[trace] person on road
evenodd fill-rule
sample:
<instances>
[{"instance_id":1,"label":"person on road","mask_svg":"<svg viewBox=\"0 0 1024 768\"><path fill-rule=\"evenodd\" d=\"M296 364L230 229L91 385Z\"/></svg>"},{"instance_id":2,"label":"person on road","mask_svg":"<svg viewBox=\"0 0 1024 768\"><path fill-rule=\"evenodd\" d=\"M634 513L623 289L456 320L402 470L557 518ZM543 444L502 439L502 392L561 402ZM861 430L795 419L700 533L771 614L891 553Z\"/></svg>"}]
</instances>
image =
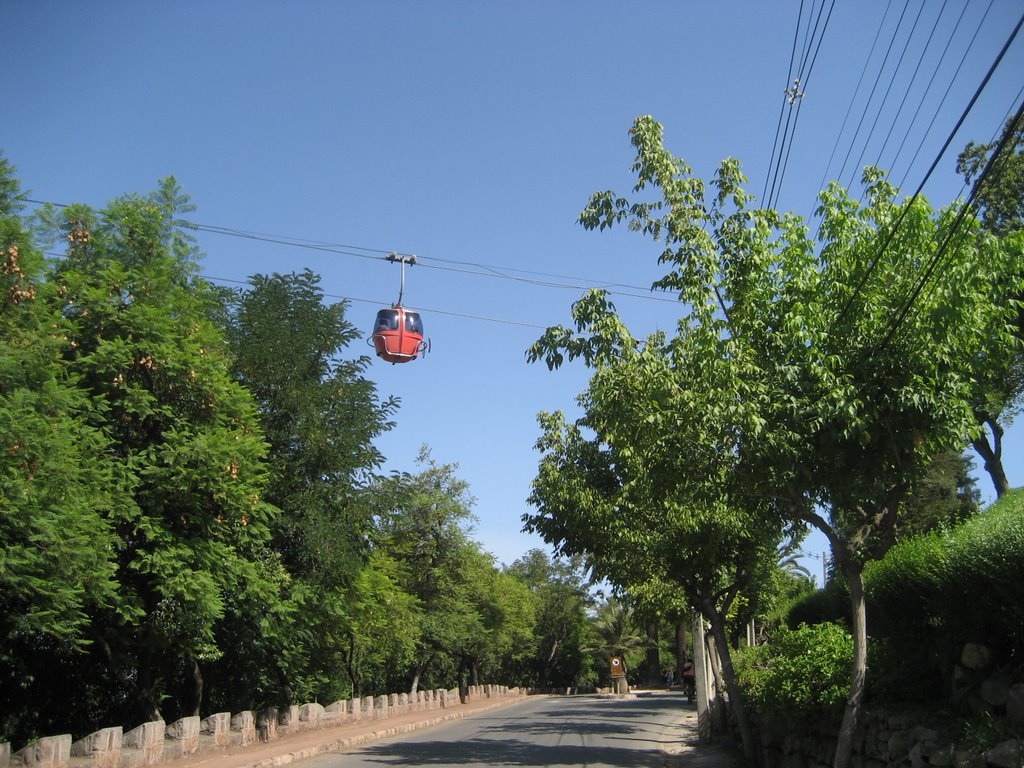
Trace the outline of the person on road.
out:
<instances>
[{"instance_id":1,"label":"person on road","mask_svg":"<svg viewBox=\"0 0 1024 768\"><path fill-rule=\"evenodd\" d=\"M692 659L688 658L685 663L682 672L683 688L689 700L695 699L695 667Z\"/></svg>"}]
</instances>

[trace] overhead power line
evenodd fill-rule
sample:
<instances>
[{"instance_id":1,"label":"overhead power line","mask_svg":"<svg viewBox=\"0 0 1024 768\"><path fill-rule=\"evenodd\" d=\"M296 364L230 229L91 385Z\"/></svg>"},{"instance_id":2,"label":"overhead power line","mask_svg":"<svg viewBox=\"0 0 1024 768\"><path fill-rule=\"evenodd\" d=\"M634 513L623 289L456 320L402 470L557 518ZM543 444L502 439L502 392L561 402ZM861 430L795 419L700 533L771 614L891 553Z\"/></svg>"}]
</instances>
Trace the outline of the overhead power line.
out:
<instances>
[{"instance_id":1,"label":"overhead power line","mask_svg":"<svg viewBox=\"0 0 1024 768\"><path fill-rule=\"evenodd\" d=\"M884 241L862 277L834 321L830 325L830 330L840 324L855 300L857 295L861 292L873 273L885 251L891 243L914 202L920 195L924 187L941 160L983 91L992 77L1018 33L1024 21L1024 15L1022 15L963 111L912 197L904 203L902 211L890 228Z\"/></svg>"},{"instance_id":2,"label":"overhead power line","mask_svg":"<svg viewBox=\"0 0 1024 768\"><path fill-rule=\"evenodd\" d=\"M548 273L460 260L418 256L418 267L493 279L502 279L534 286L568 290L586 291L595 288L605 290L612 295L642 300L676 304L679 300L669 295L652 295L653 289L622 283ZM249 231L225 226L193 223L189 222L186 226L192 230L338 255L378 261L387 261L387 254L394 253L404 256L414 255L385 249L343 244L336 244L302 238ZM26 198L26 203L67 207L67 204L50 202ZM643 294L633 293L629 291L649 291ZM567 283L562 280L573 280L578 282Z\"/></svg>"},{"instance_id":3,"label":"overhead power line","mask_svg":"<svg viewBox=\"0 0 1024 768\"><path fill-rule=\"evenodd\" d=\"M994 168L1024 120L1024 100L1018 107L1013 123L1007 124L999 143L989 157L985 166L973 184L969 197L962 205L943 240L930 261L924 273L911 293L900 312L891 324L889 329L876 351L880 351L886 347L909 315L911 310L938 267L945 259L953 239L960 231L967 214L974 209L977 194Z\"/></svg>"},{"instance_id":4,"label":"overhead power line","mask_svg":"<svg viewBox=\"0 0 1024 768\"><path fill-rule=\"evenodd\" d=\"M429 307L408 305L407 309L426 312L433 314L488 322L519 327L542 330L546 330L547 326L536 324L465 313L461 313ZM323 296L330 299L371 304L379 306L388 302L379 300L355 297L324 292ZM247 281L208 275L203 274L199 276L210 282L225 283L247 286Z\"/></svg>"}]
</instances>

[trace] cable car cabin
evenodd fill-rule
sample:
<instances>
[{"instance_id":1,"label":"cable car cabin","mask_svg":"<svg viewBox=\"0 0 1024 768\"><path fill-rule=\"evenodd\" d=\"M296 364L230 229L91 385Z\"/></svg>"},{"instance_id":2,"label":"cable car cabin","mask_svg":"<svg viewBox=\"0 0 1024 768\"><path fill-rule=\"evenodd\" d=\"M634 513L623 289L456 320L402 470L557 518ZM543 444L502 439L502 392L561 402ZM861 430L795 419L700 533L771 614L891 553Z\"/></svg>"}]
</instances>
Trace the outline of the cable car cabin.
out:
<instances>
[{"instance_id":1,"label":"cable car cabin","mask_svg":"<svg viewBox=\"0 0 1024 768\"><path fill-rule=\"evenodd\" d=\"M386 361L393 363L403 363L413 360L428 347L423 337L423 323L418 313L409 311L401 306L395 306L389 309L382 309L377 314L372 335L372 343L378 356Z\"/></svg>"}]
</instances>

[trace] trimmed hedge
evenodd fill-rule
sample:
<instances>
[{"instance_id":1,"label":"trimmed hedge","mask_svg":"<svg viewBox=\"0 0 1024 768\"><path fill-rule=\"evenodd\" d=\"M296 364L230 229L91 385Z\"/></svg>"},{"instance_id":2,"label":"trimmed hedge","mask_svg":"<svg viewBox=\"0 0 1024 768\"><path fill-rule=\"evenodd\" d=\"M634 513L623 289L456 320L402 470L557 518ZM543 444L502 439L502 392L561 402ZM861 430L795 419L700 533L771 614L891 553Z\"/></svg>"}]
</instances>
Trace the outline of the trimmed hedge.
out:
<instances>
[{"instance_id":1,"label":"trimmed hedge","mask_svg":"<svg viewBox=\"0 0 1024 768\"><path fill-rule=\"evenodd\" d=\"M883 560L871 563L865 570L865 586L871 634L887 636L898 643L942 636L949 645L959 645L972 639L1006 651L1024 648L1024 493L1014 492L951 531L916 537L897 544Z\"/></svg>"}]
</instances>

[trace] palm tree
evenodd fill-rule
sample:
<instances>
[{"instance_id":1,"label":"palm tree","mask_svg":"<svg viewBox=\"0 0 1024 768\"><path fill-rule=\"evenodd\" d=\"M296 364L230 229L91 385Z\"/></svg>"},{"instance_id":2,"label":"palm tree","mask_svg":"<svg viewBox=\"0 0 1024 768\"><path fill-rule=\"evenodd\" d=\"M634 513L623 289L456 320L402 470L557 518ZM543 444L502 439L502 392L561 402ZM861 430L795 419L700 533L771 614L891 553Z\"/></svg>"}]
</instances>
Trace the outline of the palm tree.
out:
<instances>
[{"instance_id":1,"label":"palm tree","mask_svg":"<svg viewBox=\"0 0 1024 768\"><path fill-rule=\"evenodd\" d=\"M606 602L598 606L593 626L597 639L587 650L597 653L610 665L612 658L619 658L621 662L621 675L613 678L615 693L624 693L628 691L628 684L625 676L627 672L625 658L628 653L645 648L650 644L649 640L635 631L632 608L611 596Z\"/></svg>"}]
</instances>

